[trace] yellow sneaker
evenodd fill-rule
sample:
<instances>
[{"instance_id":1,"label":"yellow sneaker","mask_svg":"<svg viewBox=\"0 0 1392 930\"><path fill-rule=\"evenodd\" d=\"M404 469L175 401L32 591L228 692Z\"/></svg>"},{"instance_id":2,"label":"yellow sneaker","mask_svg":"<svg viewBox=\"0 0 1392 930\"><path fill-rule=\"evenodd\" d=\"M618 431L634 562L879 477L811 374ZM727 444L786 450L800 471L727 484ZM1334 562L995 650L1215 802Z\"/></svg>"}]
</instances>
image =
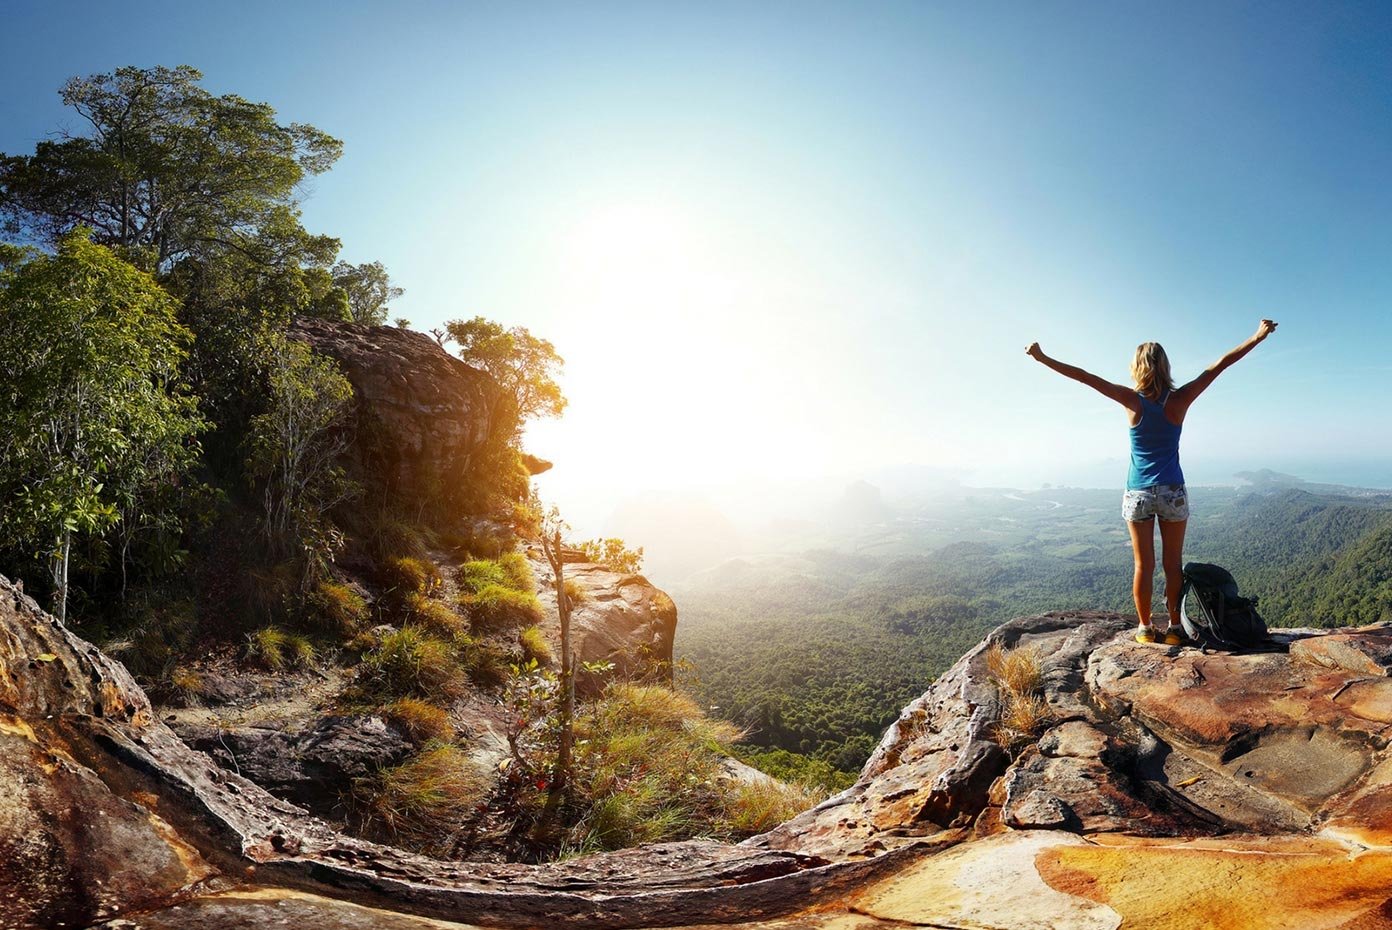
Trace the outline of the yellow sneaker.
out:
<instances>
[{"instance_id":1,"label":"yellow sneaker","mask_svg":"<svg viewBox=\"0 0 1392 930\"><path fill-rule=\"evenodd\" d=\"M1167 630L1162 641L1167 645L1174 646L1183 645L1188 641L1185 637L1173 630Z\"/></svg>"},{"instance_id":2,"label":"yellow sneaker","mask_svg":"<svg viewBox=\"0 0 1392 930\"><path fill-rule=\"evenodd\" d=\"M1152 644L1158 642L1158 636L1154 629L1148 625L1142 625L1137 628L1135 635L1137 643Z\"/></svg>"}]
</instances>

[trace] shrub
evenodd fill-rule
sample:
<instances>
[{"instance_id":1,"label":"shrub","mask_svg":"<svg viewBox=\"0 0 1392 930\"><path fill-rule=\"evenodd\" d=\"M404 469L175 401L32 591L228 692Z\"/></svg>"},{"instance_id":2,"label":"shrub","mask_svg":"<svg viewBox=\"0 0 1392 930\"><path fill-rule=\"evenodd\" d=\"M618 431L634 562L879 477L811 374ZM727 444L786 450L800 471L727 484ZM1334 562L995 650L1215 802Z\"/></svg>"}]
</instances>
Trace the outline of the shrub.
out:
<instances>
[{"instance_id":1,"label":"shrub","mask_svg":"<svg viewBox=\"0 0 1392 930\"><path fill-rule=\"evenodd\" d=\"M441 580L437 567L428 559L412 557L391 557L383 561L379 567L384 583L400 597L407 597L413 594L425 594L440 586Z\"/></svg>"},{"instance_id":2,"label":"shrub","mask_svg":"<svg viewBox=\"0 0 1392 930\"><path fill-rule=\"evenodd\" d=\"M1042 666L1038 650L1029 647L1007 650L999 643L992 643L986 651L986 664L993 678L1007 693L1015 695L1026 695L1034 693L1042 684Z\"/></svg>"},{"instance_id":3,"label":"shrub","mask_svg":"<svg viewBox=\"0 0 1392 930\"><path fill-rule=\"evenodd\" d=\"M443 602L426 597L420 594L413 594L408 599L406 607L410 623L420 627L432 634L444 638L451 638L463 632L465 628L465 623L458 613Z\"/></svg>"},{"instance_id":4,"label":"shrub","mask_svg":"<svg viewBox=\"0 0 1392 930\"><path fill-rule=\"evenodd\" d=\"M358 783L356 793L365 803L368 819L396 843L433 855L449 855L456 836L479 811L485 803L492 781L482 767L459 748L449 745L430 745L422 752L399 766L387 769Z\"/></svg>"},{"instance_id":5,"label":"shrub","mask_svg":"<svg viewBox=\"0 0 1392 930\"><path fill-rule=\"evenodd\" d=\"M349 585L325 581L320 581L307 597L307 606L323 625L342 635L352 635L370 615L366 602Z\"/></svg>"},{"instance_id":6,"label":"shrub","mask_svg":"<svg viewBox=\"0 0 1392 930\"><path fill-rule=\"evenodd\" d=\"M453 738L454 729L449 720L447 710L417 698L407 697L397 700L383 707L382 714L405 731L410 739L419 746L433 740L445 742Z\"/></svg>"},{"instance_id":7,"label":"shrub","mask_svg":"<svg viewBox=\"0 0 1392 930\"><path fill-rule=\"evenodd\" d=\"M384 509L370 515L366 532L368 550L374 561L381 563L396 557L406 557L424 560L429 558L429 549L427 533L424 529L406 522Z\"/></svg>"},{"instance_id":8,"label":"shrub","mask_svg":"<svg viewBox=\"0 0 1392 930\"><path fill-rule=\"evenodd\" d=\"M531 624L541 620L541 612L535 593L523 592L498 584L487 584L475 593L461 595L460 604L470 619L472 628L477 632L501 631Z\"/></svg>"},{"instance_id":9,"label":"shrub","mask_svg":"<svg viewBox=\"0 0 1392 930\"><path fill-rule=\"evenodd\" d=\"M642 570L643 547L632 550L628 549L622 539L616 538L581 541L578 546L589 560L615 572L626 574L635 574Z\"/></svg>"},{"instance_id":10,"label":"shrub","mask_svg":"<svg viewBox=\"0 0 1392 930\"><path fill-rule=\"evenodd\" d=\"M384 637L379 645L364 656L359 669L360 687L367 692L394 696L415 696L431 699L452 700L462 695L465 670L457 660L455 645L431 635L418 627L407 626Z\"/></svg>"},{"instance_id":11,"label":"shrub","mask_svg":"<svg viewBox=\"0 0 1392 930\"><path fill-rule=\"evenodd\" d=\"M554 653L544 633L539 626L533 625L521 630L518 637L519 645L524 660L534 660L541 666L548 666L554 663Z\"/></svg>"}]
</instances>

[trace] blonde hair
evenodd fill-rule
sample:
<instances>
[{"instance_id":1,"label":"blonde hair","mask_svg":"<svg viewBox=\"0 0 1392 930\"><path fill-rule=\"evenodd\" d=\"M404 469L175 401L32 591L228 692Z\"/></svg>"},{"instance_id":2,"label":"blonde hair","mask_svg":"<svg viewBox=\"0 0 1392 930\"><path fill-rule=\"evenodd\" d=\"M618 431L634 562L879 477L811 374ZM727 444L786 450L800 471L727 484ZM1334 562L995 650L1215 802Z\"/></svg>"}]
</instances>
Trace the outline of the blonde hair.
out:
<instances>
[{"instance_id":1,"label":"blonde hair","mask_svg":"<svg viewBox=\"0 0 1392 930\"><path fill-rule=\"evenodd\" d=\"M1131 366L1131 374L1137 390L1151 400L1158 400L1162 392L1173 390L1174 386L1168 358L1162 346L1154 342L1146 342L1137 347Z\"/></svg>"}]
</instances>

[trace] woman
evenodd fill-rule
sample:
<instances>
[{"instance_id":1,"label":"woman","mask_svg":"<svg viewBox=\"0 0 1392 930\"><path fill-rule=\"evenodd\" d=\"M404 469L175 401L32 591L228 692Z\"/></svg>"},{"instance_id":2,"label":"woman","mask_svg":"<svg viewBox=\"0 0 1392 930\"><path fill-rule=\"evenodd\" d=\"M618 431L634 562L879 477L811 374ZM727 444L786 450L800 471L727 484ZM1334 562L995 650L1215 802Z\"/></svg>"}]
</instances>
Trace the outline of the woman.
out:
<instances>
[{"instance_id":1,"label":"woman","mask_svg":"<svg viewBox=\"0 0 1392 930\"><path fill-rule=\"evenodd\" d=\"M1178 451L1181 428L1189 407L1218 376L1275 331L1277 323L1263 318L1255 334L1182 387L1174 389L1168 358L1159 343L1149 342L1138 345L1131 367L1134 389L1112 383L1079 368L1048 358L1035 341L1026 350L1027 354L1057 372L1096 390L1127 408L1130 426L1131 462L1122 509L1130 534L1134 558L1133 594L1139 625L1135 636L1138 642L1178 645L1185 641L1180 633L1180 608L1182 549L1189 511ZM1159 517L1169 627L1161 638L1150 623L1154 568L1154 518Z\"/></svg>"}]
</instances>

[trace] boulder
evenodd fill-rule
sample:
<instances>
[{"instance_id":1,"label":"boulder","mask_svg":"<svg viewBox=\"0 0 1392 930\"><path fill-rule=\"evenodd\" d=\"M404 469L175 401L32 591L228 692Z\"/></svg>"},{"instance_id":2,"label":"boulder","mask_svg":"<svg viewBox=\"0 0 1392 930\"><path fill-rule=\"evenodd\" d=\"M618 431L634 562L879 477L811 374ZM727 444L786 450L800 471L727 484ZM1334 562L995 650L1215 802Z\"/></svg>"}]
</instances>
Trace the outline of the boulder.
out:
<instances>
[{"instance_id":1,"label":"boulder","mask_svg":"<svg viewBox=\"0 0 1392 930\"><path fill-rule=\"evenodd\" d=\"M370 326L300 317L291 326L290 335L335 360L354 388L356 413L352 454L360 472L380 478L388 491L415 500L435 500L467 485L472 468L503 429L510 429L509 398L491 377L448 353L428 335L399 327Z\"/></svg>"},{"instance_id":2,"label":"boulder","mask_svg":"<svg viewBox=\"0 0 1392 930\"><path fill-rule=\"evenodd\" d=\"M174 724L174 730L190 747L206 753L222 767L236 772L278 796L300 804L322 817L336 814L341 796L352 789L353 782L401 761L413 750L412 742L398 728L375 715L332 715L313 719L306 727L252 726L231 727L202 724Z\"/></svg>"}]
</instances>

